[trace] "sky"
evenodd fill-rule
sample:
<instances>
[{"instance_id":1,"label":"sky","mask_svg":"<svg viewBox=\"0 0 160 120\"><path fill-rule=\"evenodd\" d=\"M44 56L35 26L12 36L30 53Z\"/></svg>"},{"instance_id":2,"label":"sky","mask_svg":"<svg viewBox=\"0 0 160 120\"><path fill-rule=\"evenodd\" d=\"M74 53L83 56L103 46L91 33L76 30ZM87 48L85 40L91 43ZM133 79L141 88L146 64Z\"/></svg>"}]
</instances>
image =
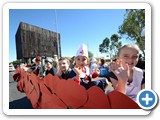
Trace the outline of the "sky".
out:
<instances>
[{"instance_id":1,"label":"sky","mask_svg":"<svg viewBox=\"0 0 160 120\"><path fill-rule=\"evenodd\" d=\"M61 51L62 57L71 57L75 55L79 47L82 43L86 44L88 46L88 50L92 52L95 58L96 57L103 56L107 54L101 54L99 51L99 46L106 37L110 38L112 34L118 34L118 30L119 26L123 23L125 11L125 9L56 9L58 10L52 9L10 9L9 14L9 60L10 62L16 60L16 54L15 35L17 31L20 22L23 22L49 30L56 32L56 29L55 18L57 18L57 30L60 35L61 47ZM122 40L121 38L122 44L133 42L123 38Z\"/></svg>"}]
</instances>

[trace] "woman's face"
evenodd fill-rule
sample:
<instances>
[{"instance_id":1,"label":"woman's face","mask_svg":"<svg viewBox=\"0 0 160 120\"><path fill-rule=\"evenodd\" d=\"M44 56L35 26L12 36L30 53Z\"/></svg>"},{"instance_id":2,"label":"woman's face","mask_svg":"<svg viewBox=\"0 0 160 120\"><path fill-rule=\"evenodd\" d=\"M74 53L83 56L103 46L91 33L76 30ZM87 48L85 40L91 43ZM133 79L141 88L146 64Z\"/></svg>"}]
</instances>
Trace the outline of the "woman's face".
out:
<instances>
[{"instance_id":1,"label":"woman's face","mask_svg":"<svg viewBox=\"0 0 160 120\"><path fill-rule=\"evenodd\" d=\"M80 66L78 67L83 67L88 65L88 58L84 56L77 56L75 59L76 65Z\"/></svg>"},{"instance_id":2,"label":"woman's face","mask_svg":"<svg viewBox=\"0 0 160 120\"><path fill-rule=\"evenodd\" d=\"M139 54L137 50L133 48L126 48L128 47L124 48L121 49L118 57L120 61L121 59L123 67L125 65L123 64L128 64L130 70L132 70L135 65L137 64L138 60Z\"/></svg>"},{"instance_id":3,"label":"woman's face","mask_svg":"<svg viewBox=\"0 0 160 120\"><path fill-rule=\"evenodd\" d=\"M59 67L62 72L66 72L69 68L69 64L68 64L67 60L62 60L60 61L59 62Z\"/></svg>"}]
</instances>

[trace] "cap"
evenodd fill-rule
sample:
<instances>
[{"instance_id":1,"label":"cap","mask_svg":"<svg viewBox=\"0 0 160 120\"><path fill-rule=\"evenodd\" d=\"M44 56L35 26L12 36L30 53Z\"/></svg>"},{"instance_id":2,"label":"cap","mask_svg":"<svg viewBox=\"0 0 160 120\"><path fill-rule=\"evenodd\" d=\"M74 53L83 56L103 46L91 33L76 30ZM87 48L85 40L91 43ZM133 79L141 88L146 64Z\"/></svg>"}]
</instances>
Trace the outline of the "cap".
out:
<instances>
[{"instance_id":1,"label":"cap","mask_svg":"<svg viewBox=\"0 0 160 120\"><path fill-rule=\"evenodd\" d=\"M38 55L36 58L36 61L40 61L41 59L40 55L39 57Z\"/></svg>"},{"instance_id":2,"label":"cap","mask_svg":"<svg viewBox=\"0 0 160 120\"><path fill-rule=\"evenodd\" d=\"M48 62L53 63L53 62L52 58L48 57L45 59L45 62Z\"/></svg>"},{"instance_id":3,"label":"cap","mask_svg":"<svg viewBox=\"0 0 160 120\"><path fill-rule=\"evenodd\" d=\"M78 50L76 54L76 56L84 56L88 58L88 50L86 45L85 44L81 44L81 45Z\"/></svg>"}]
</instances>

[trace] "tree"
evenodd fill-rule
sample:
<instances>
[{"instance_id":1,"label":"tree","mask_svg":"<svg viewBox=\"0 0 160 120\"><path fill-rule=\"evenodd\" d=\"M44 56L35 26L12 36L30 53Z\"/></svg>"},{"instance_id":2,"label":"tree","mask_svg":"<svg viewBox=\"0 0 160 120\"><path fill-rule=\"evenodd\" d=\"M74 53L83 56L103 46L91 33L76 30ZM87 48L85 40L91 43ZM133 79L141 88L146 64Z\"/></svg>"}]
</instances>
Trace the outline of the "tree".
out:
<instances>
[{"instance_id":1,"label":"tree","mask_svg":"<svg viewBox=\"0 0 160 120\"><path fill-rule=\"evenodd\" d=\"M118 31L121 35L126 37L127 39L131 40L136 41L136 44L138 44L144 55L145 57L145 51L144 53L145 47L145 10L143 9L127 9L126 11L125 18L121 26L119 27L119 31Z\"/></svg>"},{"instance_id":2,"label":"tree","mask_svg":"<svg viewBox=\"0 0 160 120\"><path fill-rule=\"evenodd\" d=\"M112 48L116 56L118 52L118 50L122 45L123 44L119 41L121 38L119 35L115 34L114 33L111 37L111 42Z\"/></svg>"},{"instance_id":3,"label":"tree","mask_svg":"<svg viewBox=\"0 0 160 120\"><path fill-rule=\"evenodd\" d=\"M111 49L109 47L110 42L109 38L106 37L103 41L102 44L99 45L99 52L103 53L108 52L110 52L107 50Z\"/></svg>"},{"instance_id":4,"label":"tree","mask_svg":"<svg viewBox=\"0 0 160 120\"><path fill-rule=\"evenodd\" d=\"M104 53L109 53L111 59L112 58L114 57L112 56L116 56L119 48L122 46L122 43L118 40L122 38L118 37L120 36L116 34L113 34L110 39L107 37L103 40L102 44L99 45L99 52Z\"/></svg>"},{"instance_id":5,"label":"tree","mask_svg":"<svg viewBox=\"0 0 160 120\"><path fill-rule=\"evenodd\" d=\"M12 62L8 63L11 64L12 63L16 68L18 64L19 66L21 62L22 64L22 60L21 59L17 59L19 60L16 60Z\"/></svg>"},{"instance_id":6,"label":"tree","mask_svg":"<svg viewBox=\"0 0 160 120\"><path fill-rule=\"evenodd\" d=\"M93 53L90 51L88 51L88 56L90 60L93 56Z\"/></svg>"}]
</instances>

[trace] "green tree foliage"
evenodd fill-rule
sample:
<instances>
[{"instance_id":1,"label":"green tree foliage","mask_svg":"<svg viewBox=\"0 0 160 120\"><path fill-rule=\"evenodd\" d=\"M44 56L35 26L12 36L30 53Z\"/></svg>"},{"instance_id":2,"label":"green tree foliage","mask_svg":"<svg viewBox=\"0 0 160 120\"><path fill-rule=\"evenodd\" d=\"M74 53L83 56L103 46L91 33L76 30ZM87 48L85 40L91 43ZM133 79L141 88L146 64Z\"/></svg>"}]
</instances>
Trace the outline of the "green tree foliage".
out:
<instances>
[{"instance_id":1,"label":"green tree foliage","mask_svg":"<svg viewBox=\"0 0 160 120\"><path fill-rule=\"evenodd\" d=\"M119 48L123 45L122 44L119 40L121 39L117 34L113 34L110 39L107 37L103 40L103 41L99 46L99 52L104 53L109 53L111 59L112 58L114 57L112 56L116 56Z\"/></svg>"},{"instance_id":2,"label":"green tree foliage","mask_svg":"<svg viewBox=\"0 0 160 120\"><path fill-rule=\"evenodd\" d=\"M89 60L90 59L93 57L93 53L90 51L88 51Z\"/></svg>"},{"instance_id":3,"label":"green tree foliage","mask_svg":"<svg viewBox=\"0 0 160 120\"><path fill-rule=\"evenodd\" d=\"M116 56L118 51L118 50L122 45L122 44L119 40L122 38L116 34L113 34L111 37L111 41L112 49L114 52Z\"/></svg>"},{"instance_id":4,"label":"green tree foliage","mask_svg":"<svg viewBox=\"0 0 160 120\"><path fill-rule=\"evenodd\" d=\"M15 60L15 61L8 63L11 64L12 63L16 68L18 64L19 66L22 62L22 60L20 58L19 60Z\"/></svg>"},{"instance_id":5,"label":"green tree foliage","mask_svg":"<svg viewBox=\"0 0 160 120\"><path fill-rule=\"evenodd\" d=\"M109 52L110 47L109 46L110 42L109 38L106 37L103 41L102 44L99 45L99 52L104 53Z\"/></svg>"},{"instance_id":6,"label":"green tree foliage","mask_svg":"<svg viewBox=\"0 0 160 120\"><path fill-rule=\"evenodd\" d=\"M119 27L119 31L118 31L121 35L126 37L127 39L131 40L136 41L136 45L137 43L145 56L144 49L145 51L145 10L143 9L127 9L126 11L125 18L121 26Z\"/></svg>"}]
</instances>

